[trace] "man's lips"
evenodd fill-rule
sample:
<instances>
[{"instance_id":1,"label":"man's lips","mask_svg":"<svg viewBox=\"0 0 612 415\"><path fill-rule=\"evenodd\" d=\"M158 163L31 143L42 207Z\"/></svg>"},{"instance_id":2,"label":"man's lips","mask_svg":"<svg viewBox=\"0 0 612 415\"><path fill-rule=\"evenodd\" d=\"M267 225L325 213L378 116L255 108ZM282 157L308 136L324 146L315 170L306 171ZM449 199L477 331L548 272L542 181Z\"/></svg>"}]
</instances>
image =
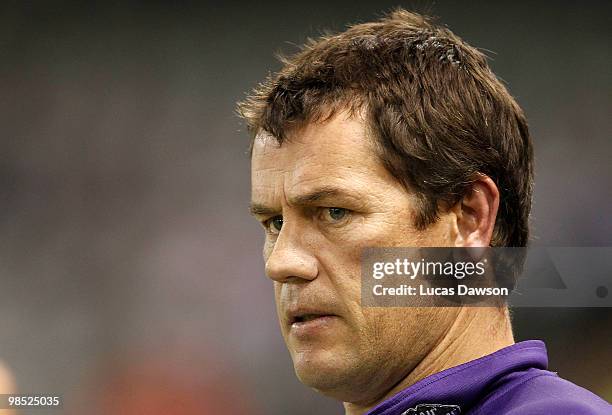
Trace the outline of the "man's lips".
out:
<instances>
[{"instance_id":1,"label":"man's lips","mask_svg":"<svg viewBox=\"0 0 612 415\"><path fill-rule=\"evenodd\" d=\"M321 318L328 317L337 317L337 315L327 311L305 308L300 308L298 309L290 310L287 314L287 320L290 325L296 324L305 323Z\"/></svg>"},{"instance_id":2,"label":"man's lips","mask_svg":"<svg viewBox=\"0 0 612 415\"><path fill-rule=\"evenodd\" d=\"M296 309L289 312L287 316L288 325L291 333L299 337L310 336L314 335L331 326L340 316L327 311L308 309Z\"/></svg>"},{"instance_id":3,"label":"man's lips","mask_svg":"<svg viewBox=\"0 0 612 415\"><path fill-rule=\"evenodd\" d=\"M290 320L290 325L297 324L306 323L320 318L331 317L336 317L335 315L329 314L305 314L303 315L299 315Z\"/></svg>"}]
</instances>

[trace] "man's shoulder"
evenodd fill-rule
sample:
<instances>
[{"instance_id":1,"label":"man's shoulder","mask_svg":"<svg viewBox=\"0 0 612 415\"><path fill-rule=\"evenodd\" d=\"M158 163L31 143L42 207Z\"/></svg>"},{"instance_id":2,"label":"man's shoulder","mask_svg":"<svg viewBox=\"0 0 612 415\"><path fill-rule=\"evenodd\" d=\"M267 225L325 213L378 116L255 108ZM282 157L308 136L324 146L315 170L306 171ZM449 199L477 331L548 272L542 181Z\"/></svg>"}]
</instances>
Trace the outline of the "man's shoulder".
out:
<instances>
[{"instance_id":1,"label":"man's shoulder","mask_svg":"<svg viewBox=\"0 0 612 415\"><path fill-rule=\"evenodd\" d=\"M558 376L552 372L545 370L531 369L523 376L516 378L504 385L494 393L490 395L488 399L473 412L475 414L489 414L493 408L496 414L511 415L553 415L557 414L570 415L612 415L612 406L604 400L586 389Z\"/></svg>"}]
</instances>

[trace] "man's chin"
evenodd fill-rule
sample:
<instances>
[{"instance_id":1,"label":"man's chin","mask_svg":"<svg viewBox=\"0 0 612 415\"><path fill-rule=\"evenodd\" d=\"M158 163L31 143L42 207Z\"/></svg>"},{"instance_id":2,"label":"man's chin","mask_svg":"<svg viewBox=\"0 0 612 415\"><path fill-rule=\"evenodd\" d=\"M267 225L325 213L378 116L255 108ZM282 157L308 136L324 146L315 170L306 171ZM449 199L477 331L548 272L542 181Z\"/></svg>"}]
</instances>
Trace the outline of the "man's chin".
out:
<instances>
[{"instance_id":1,"label":"man's chin","mask_svg":"<svg viewBox=\"0 0 612 415\"><path fill-rule=\"evenodd\" d=\"M328 349L318 350L310 349L292 353L295 372L299 380L305 385L316 390L321 393L330 397L339 398L347 384L349 379L353 377L356 368L352 368L347 359L346 353L335 352Z\"/></svg>"}]
</instances>

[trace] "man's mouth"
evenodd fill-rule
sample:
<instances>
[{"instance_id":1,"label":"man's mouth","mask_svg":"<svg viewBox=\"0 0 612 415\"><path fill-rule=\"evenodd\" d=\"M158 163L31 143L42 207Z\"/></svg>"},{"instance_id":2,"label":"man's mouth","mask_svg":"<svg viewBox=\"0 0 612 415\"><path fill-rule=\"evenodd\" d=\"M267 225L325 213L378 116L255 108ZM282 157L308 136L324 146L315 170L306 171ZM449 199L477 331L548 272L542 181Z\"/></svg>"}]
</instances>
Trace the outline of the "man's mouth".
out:
<instances>
[{"instance_id":1,"label":"man's mouth","mask_svg":"<svg viewBox=\"0 0 612 415\"><path fill-rule=\"evenodd\" d=\"M298 315L293 318L292 324L295 323L302 323L311 321L322 317L329 316L331 315L323 314L304 314L302 315Z\"/></svg>"},{"instance_id":2,"label":"man's mouth","mask_svg":"<svg viewBox=\"0 0 612 415\"><path fill-rule=\"evenodd\" d=\"M303 312L296 312L290 313L289 321L290 333L299 337L308 337L322 333L325 329L330 328L339 317L336 315L324 312L318 312L307 311Z\"/></svg>"}]
</instances>

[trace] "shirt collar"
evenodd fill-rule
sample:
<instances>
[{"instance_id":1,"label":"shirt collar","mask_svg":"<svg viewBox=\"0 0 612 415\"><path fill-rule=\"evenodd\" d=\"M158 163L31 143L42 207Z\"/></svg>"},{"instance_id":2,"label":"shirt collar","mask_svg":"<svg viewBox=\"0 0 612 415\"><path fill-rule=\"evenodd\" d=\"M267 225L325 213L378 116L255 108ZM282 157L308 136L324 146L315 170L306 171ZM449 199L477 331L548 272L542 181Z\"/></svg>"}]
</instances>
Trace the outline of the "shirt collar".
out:
<instances>
[{"instance_id":1,"label":"shirt collar","mask_svg":"<svg viewBox=\"0 0 612 415\"><path fill-rule=\"evenodd\" d=\"M546 369L548 365L548 358L544 343L539 340L530 340L514 344L484 357L450 368L425 378L398 393L370 410L366 415L397 415L402 414L412 408L415 414L422 413L429 407L447 408L447 411L437 411L434 413L443 413L452 414L452 407L460 407L461 413L478 402L479 399L492 390L497 382L506 375L531 368Z\"/></svg>"}]
</instances>

